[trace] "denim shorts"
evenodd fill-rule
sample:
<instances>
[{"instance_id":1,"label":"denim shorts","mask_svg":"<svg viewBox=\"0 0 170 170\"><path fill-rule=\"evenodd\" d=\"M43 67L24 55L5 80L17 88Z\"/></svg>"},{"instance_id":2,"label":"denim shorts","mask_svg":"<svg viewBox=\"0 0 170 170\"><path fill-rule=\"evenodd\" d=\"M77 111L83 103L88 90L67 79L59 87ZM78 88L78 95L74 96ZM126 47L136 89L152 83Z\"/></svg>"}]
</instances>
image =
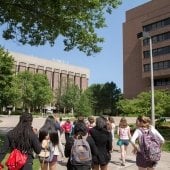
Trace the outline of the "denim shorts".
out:
<instances>
[{"instance_id":1,"label":"denim shorts","mask_svg":"<svg viewBox=\"0 0 170 170\"><path fill-rule=\"evenodd\" d=\"M123 145L128 146L129 144L129 140L127 139L120 139L121 141L121 145Z\"/></svg>"}]
</instances>

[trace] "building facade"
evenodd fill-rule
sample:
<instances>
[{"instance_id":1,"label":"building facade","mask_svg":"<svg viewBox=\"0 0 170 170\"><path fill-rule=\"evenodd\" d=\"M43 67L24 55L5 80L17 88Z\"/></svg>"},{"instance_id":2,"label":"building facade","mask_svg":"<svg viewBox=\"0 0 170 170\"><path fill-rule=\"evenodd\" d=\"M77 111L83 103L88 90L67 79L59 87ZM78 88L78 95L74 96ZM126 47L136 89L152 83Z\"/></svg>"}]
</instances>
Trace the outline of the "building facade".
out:
<instances>
[{"instance_id":1,"label":"building facade","mask_svg":"<svg viewBox=\"0 0 170 170\"><path fill-rule=\"evenodd\" d=\"M10 53L14 59L15 63L15 69L16 73L19 72L25 71L29 71L33 73L37 73L46 74L49 81L51 87L53 91L54 91L59 88L64 89L66 88L68 83L71 83L78 86L81 90L85 90L88 86L88 81L90 72L89 69L71 65L63 63L63 62L56 61L43 59L41 58L29 56L22 54L14 52L10 52Z\"/></svg>"},{"instance_id":2,"label":"building facade","mask_svg":"<svg viewBox=\"0 0 170 170\"><path fill-rule=\"evenodd\" d=\"M126 12L126 20L123 26L123 68L124 94L125 98L131 98L136 97L140 93L144 91L150 91L151 87L150 58L150 52L149 39L142 40L137 38L137 34L141 32L148 32L151 37L152 41L153 66L154 85L155 89L170 89L170 0L153 0L142 5L132 9Z\"/></svg>"}]
</instances>

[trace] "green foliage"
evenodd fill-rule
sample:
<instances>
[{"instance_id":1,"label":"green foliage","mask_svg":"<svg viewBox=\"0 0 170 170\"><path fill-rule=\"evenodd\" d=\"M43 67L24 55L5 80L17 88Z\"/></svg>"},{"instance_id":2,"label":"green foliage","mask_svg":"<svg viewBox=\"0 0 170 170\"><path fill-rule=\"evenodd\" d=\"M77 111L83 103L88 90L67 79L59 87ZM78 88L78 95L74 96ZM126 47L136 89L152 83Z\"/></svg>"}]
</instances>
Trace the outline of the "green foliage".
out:
<instances>
[{"instance_id":1,"label":"green foliage","mask_svg":"<svg viewBox=\"0 0 170 170\"><path fill-rule=\"evenodd\" d=\"M6 52L0 45L0 106L6 106L10 103L8 101L9 97L8 90L10 89L13 76L13 71L14 61L12 57L13 56L10 56L8 52Z\"/></svg>"},{"instance_id":2,"label":"green foliage","mask_svg":"<svg viewBox=\"0 0 170 170\"><path fill-rule=\"evenodd\" d=\"M150 116L151 112L151 93L149 92L142 92L136 98L129 100L131 99L123 99L118 102L118 107L120 111L124 114L128 115L129 114L135 114L139 115L142 114L148 116ZM161 90L155 90L154 95L155 93L155 114L158 116L163 116L167 114L170 110L169 104L170 100L170 96L169 91Z\"/></svg>"},{"instance_id":3,"label":"green foliage","mask_svg":"<svg viewBox=\"0 0 170 170\"><path fill-rule=\"evenodd\" d=\"M31 101L33 101L33 105L36 107L42 108L45 104L47 104L51 102L53 98L53 93L48 80L46 75L42 74L34 74L33 78L33 82L32 82L34 90L33 100Z\"/></svg>"},{"instance_id":4,"label":"green foliage","mask_svg":"<svg viewBox=\"0 0 170 170\"><path fill-rule=\"evenodd\" d=\"M94 84L90 86L88 90L89 90L91 103L94 114L97 115L103 114L116 115L117 113L117 103L121 97L121 93L120 89L117 88L115 83L111 82L111 83L106 82L108 83L102 84Z\"/></svg>"},{"instance_id":5,"label":"green foliage","mask_svg":"<svg viewBox=\"0 0 170 170\"><path fill-rule=\"evenodd\" d=\"M74 116L88 116L92 114L92 111L90 101L88 95L88 93L87 92L83 92L80 97L80 99L77 104L77 108L76 106L75 111L77 114Z\"/></svg>"},{"instance_id":6,"label":"green foliage","mask_svg":"<svg viewBox=\"0 0 170 170\"><path fill-rule=\"evenodd\" d=\"M31 0L27 1L19 0L15 1L11 0L0 0L0 25L6 24L5 28L4 26L3 38L7 39L15 39L23 44L38 45L43 45L47 42L54 46L55 41L59 35L62 35L65 39L64 38L65 51L69 51L76 47L81 51L85 52L88 56L101 51L101 47L97 46L105 40L101 37L99 37L95 31L106 26L104 17L105 11L111 15L112 10L118 6L122 2L119 0L68 0L57 1L52 0L40 1Z\"/></svg>"},{"instance_id":7,"label":"green foliage","mask_svg":"<svg viewBox=\"0 0 170 170\"><path fill-rule=\"evenodd\" d=\"M68 85L68 87L65 91L65 93L61 95L60 102L60 106L64 108L64 107L69 111L71 111L71 109L75 109L76 106L80 98L80 91L78 87L79 86L72 85Z\"/></svg>"}]
</instances>

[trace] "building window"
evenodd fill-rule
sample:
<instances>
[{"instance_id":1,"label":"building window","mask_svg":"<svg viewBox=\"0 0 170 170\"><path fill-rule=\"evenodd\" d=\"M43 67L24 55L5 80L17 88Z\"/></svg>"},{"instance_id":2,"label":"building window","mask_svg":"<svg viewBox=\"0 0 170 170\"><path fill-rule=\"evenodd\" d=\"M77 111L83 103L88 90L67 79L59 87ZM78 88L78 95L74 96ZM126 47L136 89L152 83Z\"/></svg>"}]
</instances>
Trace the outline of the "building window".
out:
<instances>
[{"instance_id":1,"label":"building window","mask_svg":"<svg viewBox=\"0 0 170 170\"><path fill-rule=\"evenodd\" d=\"M160 42L165 41L170 39L170 32L167 32L165 33L152 36L152 43L154 44ZM147 38L143 40L143 46L145 46L149 45L149 38Z\"/></svg>"},{"instance_id":2,"label":"building window","mask_svg":"<svg viewBox=\"0 0 170 170\"><path fill-rule=\"evenodd\" d=\"M169 25L170 25L170 17L168 18L167 18L163 20L149 24L150 25L143 26L143 31L147 31L146 32L158 29L165 27Z\"/></svg>"},{"instance_id":3,"label":"building window","mask_svg":"<svg viewBox=\"0 0 170 170\"><path fill-rule=\"evenodd\" d=\"M170 85L170 78L163 78L161 79L155 79L154 82L154 86L163 86Z\"/></svg>"},{"instance_id":4,"label":"building window","mask_svg":"<svg viewBox=\"0 0 170 170\"><path fill-rule=\"evenodd\" d=\"M170 68L170 60L166 61L157 62L153 63L153 70L157 70L168 69ZM150 71L150 64L144 64L144 72L146 72Z\"/></svg>"},{"instance_id":5,"label":"building window","mask_svg":"<svg viewBox=\"0 0 170 170\"><path fill-rule=\"evenodd\" d=\"M161 55L165 55L170 53L170 46L164 46L166 47L157 48L152 50L153 57ZM143 54L144 58L149 58L150 56L150 51L148 50L149 51L144 51Z\"/></svg>"}]
</instances>

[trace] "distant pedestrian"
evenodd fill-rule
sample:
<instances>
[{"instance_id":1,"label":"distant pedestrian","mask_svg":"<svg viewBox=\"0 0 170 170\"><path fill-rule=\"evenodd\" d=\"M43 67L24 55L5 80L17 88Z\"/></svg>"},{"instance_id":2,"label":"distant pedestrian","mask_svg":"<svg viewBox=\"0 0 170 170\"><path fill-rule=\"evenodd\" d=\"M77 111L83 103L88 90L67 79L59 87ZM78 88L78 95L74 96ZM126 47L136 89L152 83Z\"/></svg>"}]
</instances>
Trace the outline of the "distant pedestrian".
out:
<instances>
[{"instance_id":1,"label":"distant pedestrian","mask_svg":"<svg viewBox=\"0 0 170 170\"><path fill-rule=\"evenodd\" d=\"M94 140L98 151L98 156L94 157L93 162L94 163L93 170L99 170L99 167L102 170L107 170L108 164L111 159L112 143L112 136L111 132L108 131L107 126L107 119L104 117L98 117L96 120L96 126L90 130L90 134Z\"/></svg>"},{"instance_id":2,"label":"distant pedestrian","mask_svg":"<svg viewBox=\"0 0 170 170\"><path fill-rule=\"evenodd\" d=\"M160 158L161 145L164 143L164 139L160 133L150 124L150 118L143 116L141 116L137 118L136 122L137 128L134 133L131 139L131 142L134 148L134 151L133 151L136 155L136 163L138 167L139 170L154 170L158 161ZM138 145L136 144L136 140L138 141ZM155 155L153 156L153 158L151 154Z\"/></svg>"},{"instance_id":3,"label":"distant pedestrian","mask_svg":"<svg viewBox=\"0 0 170 170\"><path fill-rule=\"evenodd\" d=\"M114 118L110 116L108 119L111 126L112 142L112 152L114 149L114 144L115 136L114 138L115 129L116 125L115 124Z\"/></svg>"},{"instance_id":4,"label":"distant pedestrian","mask_svg":"<svg viewBox=\"0 0 170 170\"><path fill-rule=\"evenodd\" d=\"M124 166L125 166L125 162L126 158L127 150L129 143L129 139L131 138L130 127L128 125L126 118L122 117L124 118L121 118L118 129L117 128L117 133L119 137L119 139L117 143L120 147L121 153L121 158L122 162L121 165Z\"/></svg>"},{"instance_id":5,"label":"distant pedestrian","mask_svg":"<svg viewBox=\"0 0 170 170\"><path fill-rule=\"evenodd\" d=\"M65 135L65 137L66 143L69 139L69 137L72 131L72 124L70 120L71 119L67 119L65 123L62 125L62 130L63 128Z\"/></svg>"}]
</instances>

